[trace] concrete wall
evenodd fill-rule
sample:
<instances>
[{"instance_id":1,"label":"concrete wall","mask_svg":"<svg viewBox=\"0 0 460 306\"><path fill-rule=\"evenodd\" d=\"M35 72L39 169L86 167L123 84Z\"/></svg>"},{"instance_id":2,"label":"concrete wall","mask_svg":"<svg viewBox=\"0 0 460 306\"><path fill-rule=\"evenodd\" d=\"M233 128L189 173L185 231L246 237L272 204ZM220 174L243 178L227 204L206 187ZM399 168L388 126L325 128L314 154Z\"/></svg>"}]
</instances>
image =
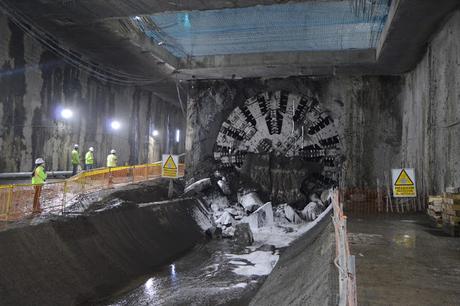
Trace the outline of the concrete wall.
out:
<instances>
[{"instance_id":1,"label":"concrete wall","mask_svg":"<svg viewBox=\"0 0 460 306\"><path fill-rule=\"evenodd\" d=\"M293 305L327 306L338 305L338 284L339 278L338 271L333 262L336 254L335 245L334 228L329 213L314 227L304 235L298 239L281 254L280 259L274 269L250 303L251 306L261 305L262 306Z\"/></svg>"},{"instance_id":2,"label":"concrete wall","mask_svg":"<svg viewBox=\"0 0 460 306\"><path fill-rule=\"evenodd\" d=\"M171 142L176 152L183 150L184 136L180 147L173 142L176 127L184 131L185 121L179 108L163 101L148 90L140 87L121 86L103 82L86 73L67 64L62 59L44 48L35 40L27 36L4 16L0 14L0 117L1 121L0 134L0 172L30 171L36 157L44 157L49 169L58 170L70 169L70 152L73 144L78 143L84 152L93 145L97 164L102 165L111 148L118 150L120 163L141 163L159 160L161 152L166 150L167 142L166 132L168 125L171 132ZM64 106L72 108L76 114L72 120L66 121L59 117L59 109ZM122 126L118 132L111 131L109 124L112 119L120 120ZM152 136L153 129L158 129L160 133L156 140Z\"/></svg>"},{"instance_id":3,"label":"concrete wall","mask_svg":"<svg viewBox=\"0 0 460 306\"><path fill-rule=\"evenodd\" d=\"M59 305L98 304L90 301L109 295L121 289L137 278L147 275L156 267L167 263L190 249L197 243L205 240L203 231L194 219L197 215L206 218L203 208L196 200L183 199L177 201L140 208L135 207L126 207L104 211L93 215L59 219L34 226L18 227L0 232L0 265L2 269L0 276L0 293L2 305Z\"/></svg>"},{"instance_id":4,"label":"concrete wall","mask_svg":"<svg viewBox=\"0 0 460 306\"><path fill-rule=\"evenodd\" d=\"M460 46L460 11L456 11L434 36L428 47L425 55L416 68L405 76L405 85L403 89L403 117L401 155L401 166L414 167L416 171L418 189L428 194L437 194L445 191L445 187L452 186L460 186Z\"/></svg>"},{"instance_id":5,"label":"concrete wall","mask_svg":"<svg viewBox=\"0 0 460 306\"><path fill-rule=\"evenodd\" d=\"M324 109L329 111L335 122L340 138L343 158L341 182L346 186L375 186L378 180L383 181L391 166L399 163L400 157L399 153L401 138L401 90L402 82L400 77L375 77L358 76L354 77L296 78L264 80L212 81L191 82L188 104L187 133L186 147L187 155L188 176L198 178L205 175L217 167L214 161L213 150L217 135L222 124L235 107L243 105L245 100L262 92L284 90L302 95L307 94L316 96Z\"/></svg>"}]
</instances>

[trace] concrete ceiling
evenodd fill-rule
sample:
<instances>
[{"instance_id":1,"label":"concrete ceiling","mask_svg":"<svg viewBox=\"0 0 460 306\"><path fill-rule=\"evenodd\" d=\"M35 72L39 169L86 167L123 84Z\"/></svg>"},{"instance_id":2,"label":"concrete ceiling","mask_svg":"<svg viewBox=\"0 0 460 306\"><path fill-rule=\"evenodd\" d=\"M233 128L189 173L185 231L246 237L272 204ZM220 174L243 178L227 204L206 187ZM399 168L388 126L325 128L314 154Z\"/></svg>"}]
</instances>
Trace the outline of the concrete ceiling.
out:
<instances>
[{"instance_id":1,"label":"concrete ceiling","mask_svg":"<svg viewBox=\"0 0 460 306\"><path fill-rule=\"evenodd\" d=\"M295 75L368 74L399 74L412 69L423 55L429 38L451 12L459 6L459 0L393 0L387 22L376 48L360 50L268 52L264 53L218 55L181 58L176 58L164 48L155 43L139 30L132 21L134 16L144 16L167 11L211 10L227 8L236 8L307 1L277 0L215 0L211 1L193 0L159 1L153 0L0 0L8 9L19 13L31 23L51 34L68 49L75 50L89 58L94 62L149 80L160 95L176 100L177 95L175 85L176 79L204 79L262 77L285 77Z\"/></svg>"}]
</instances>

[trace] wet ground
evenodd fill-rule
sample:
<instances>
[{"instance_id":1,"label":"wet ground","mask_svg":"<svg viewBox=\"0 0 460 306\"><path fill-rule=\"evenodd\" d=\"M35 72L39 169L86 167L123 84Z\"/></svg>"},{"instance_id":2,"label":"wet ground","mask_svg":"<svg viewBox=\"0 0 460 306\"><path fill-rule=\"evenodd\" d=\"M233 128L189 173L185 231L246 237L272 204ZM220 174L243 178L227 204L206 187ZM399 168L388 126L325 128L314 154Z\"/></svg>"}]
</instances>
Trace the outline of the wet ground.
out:
<instances>
[{"instance_id":1,"label":"wet ground","mask_svg":"<svg viewBox=\"0 0 460 306\"><path fill-rule=\"evenodd\" d=\"M96 303L100 305L246 305L255 294L278 259L278 251L266 246L256 249L237 246L231 240L214 240L206 244L198 245L184 256L168 265L161 268L147 277L138 280L111 297ZM253 259L258 257L258 261Z\"/></svg>"},{"instance_id":2,"label":"wet ground","mask_svg":"<svg viewBox=\"0 0 460 306\"><path fill-rule=\"evenodd\" d=\"M460 304L460 238L456 238L445 235L442 231L431 227L427 216L421 214L387 217L350 217L349 222L349 235L351 251L356 256L357 274L358 304L363 306L370 305L415 305L419 306L438 305L452 306Z\"/></svg>"}]
</instances>

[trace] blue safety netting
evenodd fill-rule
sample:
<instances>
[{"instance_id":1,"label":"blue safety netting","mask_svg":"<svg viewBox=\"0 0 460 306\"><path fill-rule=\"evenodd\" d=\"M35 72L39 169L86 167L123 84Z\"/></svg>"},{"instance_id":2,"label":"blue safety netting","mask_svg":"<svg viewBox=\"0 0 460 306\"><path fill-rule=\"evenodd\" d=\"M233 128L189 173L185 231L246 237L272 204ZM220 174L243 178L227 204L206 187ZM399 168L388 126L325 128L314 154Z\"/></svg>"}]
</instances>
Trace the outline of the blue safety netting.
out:
<instances>
[{"instance_id":1,"label":"blue safety netting","mask_svg":"<svg viewBox=\"0 0 460 306\"><path fill-rule=\"evenodd\" d=\"M270 52L340 50L374 48L385 23L389 9L390 0L376 0L371 14L358 14L352 8L351 1L315 1L244 8L201 11L177 12L168 12L156 14L146 18L134 17L133 21L152 41L162 46L177 57Z\"/></svg>"}]
</instances>

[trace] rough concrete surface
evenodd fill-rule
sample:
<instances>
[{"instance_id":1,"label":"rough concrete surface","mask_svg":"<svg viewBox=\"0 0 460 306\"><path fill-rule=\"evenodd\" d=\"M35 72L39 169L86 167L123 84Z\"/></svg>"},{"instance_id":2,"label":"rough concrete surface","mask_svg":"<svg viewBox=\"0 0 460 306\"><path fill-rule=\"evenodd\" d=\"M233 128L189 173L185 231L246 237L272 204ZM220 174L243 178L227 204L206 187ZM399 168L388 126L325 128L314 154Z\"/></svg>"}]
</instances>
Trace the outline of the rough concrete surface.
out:
<instances>
[{"instance_id":1,"label":"rough concrete surface","mask_svg":"<svg viewBox=\"0 0 460 306\"><path fill-rule=\"evenodd\" d=\"M418 188L428 194L438 194L444 192L447 186L460 186L460 132L460 30L460 11L456 10L440 30L434 36L423 59L414 70L405 76L405 85L402 92L403 100L403 107L402 114L403 118L401 152L402 165L415 168L416 172Z\"/></svg>"},{"instance_id":2,"label":"rough concrete surface","mask_svg":"<svg viewBox=\"0 0 460 306\"><path fill-rule=\"evenodd\" d=\"M307 95L316 97L322 107L336 122L345 161L343 165L342 180L345 186L375 186L378 178L384 181L384 171L388 171L390 165L399 163L399 154L401 138L401 104L400 95L402 82L400 77L355 76L355 77L292 78L284 79L225 81L196 81L191 84L188 106L187 137L186 141L188 176L202 176L207 171L217 167L213 155L214 146L221 126L235 108L243 105L246 100L260 93L282 90L300 95ZM288 193L291 191L278 191Z\"/></svg>"},{"instance_id":3,"label":"rough concrete surface","mask_svg":"<svg viewBox=\"0 0 460 306\"><path fill-rule=\"evenodd\" d=\"M0 276L0 305L62 305L79 304L111 293L135 278L147 274L155 268L166 263L191 248L204 237L202 230L193 218L193 210L201 204L193 200L180 200L173 202L139 208L131 205L85 216L56 220L33 226L20 227L0 232L0 265L2 269Z\"/></svg>"},{"instance_id":4,"label":"rough concrete surface","mask_svg":"<svg viewBox=\"0 0 460 306\"><path fill-rule=\"evenodd\" d=\"M338 273L336 268L333 263L335 255L335 241L332 223L329 216L325 216L323 220L300 238L293 243L290 247L283 252L276 266L265 282L250 303L251 306L259 305L263 306L276 305L309 305L313 306L328 305L337 305L338 289Z\"/></svg>"},{"instance_id":5,"label":"rough concrete surface","mask_svg":"<svg viewBox=\"0 0 460 306\"><path fill-rule=\"evenodd\" d=\"M460 239L447 236L439 229L435 229L430 226L428 217L424 215L410 215L408 216L376 217L368 217L361 219L351 217L348 224L351 253L356 256L358 300L358 304L364 306L377 305L432 306L443 305L450 306L459 305L460 295L460 255Z\"/></svg>"},{"instance_id":6,"label":"rough concrete surface","mask_svg":"<svg viewBox=\"0 0 460 306\"><path fill-rule=\"evenodd\" d=\"M0 14L0 106L0 118L2 125L0 129L0 172L31 171L35 157L44 157L50 170L67 170L70 166L70 152L74 143L80 144L83 155L91 145L95 148L95 158L97 165L102 166L109 151L113 148L118 151L119 165L127 162L131 164L158 161L168 146L175 152L183 152L184 132L179 146L174 141L176 128L184 131L184 118L179 108L160 99L149 88L116 85L100 81L93 76L64 62L64 60L46 49L12 23L4 15ZM72 108L75 114L72 120L66 121L60 118L60 110L64 107ZM110 122L115 119L121 121L121 129L115 132L110 129ZM154 138L152 134L155 129L159 131L159 135Z\"/></svg>"}]
</instances>

